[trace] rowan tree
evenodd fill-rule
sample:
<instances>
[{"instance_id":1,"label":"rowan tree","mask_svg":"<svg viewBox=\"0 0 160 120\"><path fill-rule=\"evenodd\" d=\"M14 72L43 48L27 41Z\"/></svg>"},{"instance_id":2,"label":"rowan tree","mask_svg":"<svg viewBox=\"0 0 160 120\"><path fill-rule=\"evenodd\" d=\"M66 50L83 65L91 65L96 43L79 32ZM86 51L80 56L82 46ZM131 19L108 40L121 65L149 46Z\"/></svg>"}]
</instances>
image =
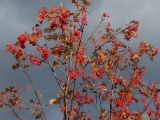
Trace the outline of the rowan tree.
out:
<instances>
[{"instance_id":1,"label":"rowan tree","mask_svg":"<svg viewBox=\"0 0 160 120\"><path fill-rule=\"evenodd\" d=\"M67 9L63 4L50 8L44 7L39 10L37 18L37 23L32 28L32 33L23 33L17 37L17 41L14 43L6 44L7 52L11 53L16 61L11 68L16 69L21 69L28 79L30 85L26 86L26 90L32 89L35 96L36 97L26 103L19 93L18 85L14 85L7 88L0 92L0 107L6 106L10 109L17 119L21 120L26 119L18 114L17 109L26 109L31 111L33 117L37 119L47 120L44 109L50 106L59 105L59 109L63 114L63 120L89 120L93 119L102 120L144 120L146 115L151 120L158 120L160 116L160 102L157 85L158 87L158 82L149 83L148 80L144 80L144 76L146 72L146 66L141 64L142 58L148 56L149 60L154 61L154 59L158 53L158 49L153 47L154 46L145 41L133 42L137 40L139 25L139 21L135 20L130 21L130 22L122 27L114 29L110 22L110 15L106 12L102 13L100 22L92 33L87 33L90 37L84 36L88 23L88 6L92 3L88 0L72 0L72 4L76 8L73 10ZM46 104L41 102L41 99L33 82L28 73L28 69L33 65L38 66L41 70L42 64L47 64L53 75L53 79L57 84L59 88L57 95L52 98ZM31 50L26 49L29 45L36 49L37 54ZM57 72L61 72L63 75L57 75Z\"/></svg>"}]
</instances>

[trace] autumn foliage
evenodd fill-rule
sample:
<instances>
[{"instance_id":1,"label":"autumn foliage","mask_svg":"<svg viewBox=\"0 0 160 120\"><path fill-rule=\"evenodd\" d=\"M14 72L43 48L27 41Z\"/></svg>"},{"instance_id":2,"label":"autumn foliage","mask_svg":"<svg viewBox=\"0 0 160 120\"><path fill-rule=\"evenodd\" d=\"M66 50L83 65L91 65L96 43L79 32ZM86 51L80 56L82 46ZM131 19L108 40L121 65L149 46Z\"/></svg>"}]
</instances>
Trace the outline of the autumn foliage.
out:
<instances>
[{"instance_id":1,"label":"autumn foliage","mask_svg":"<svg viewBox=\"0 0 160 120\"><path fill-rule=\"evenodd\" d=\"M8 52L12 54L16 62L12 67L14 69L21 69L28 79L29 84L26 88L33 90L34 98L25 103L23 98L22 98L17 85L14 85L7 88L0 92L0 108L8 107L16 118L20 120L26 119L19 115L18 110L27 109L31 111L31 115L37 119L47 120L48 118L45 114L45 109L50 106L59 105L59 109L63 114L63 119L67 120L142 120L148 119L158 120L160 116L160 100L156 82L149 83L148 81L143 78L146 72L146 67L141 65L141 61L144 56L147 56L152 62L158 53L158 49L153 47L151 44L144 41L136 42L138 34L139 25L139 21L133 20L121 28L113 29L110 20L110 16L106 11L102 14L100 22L96 29L92 33L87 33L88 37L84 35L86 29L88 24L88 8L91 3L89 0L72 0L72 3L76 9L72 10L67 9L63 4L50 8L44 7L40 9L37 18L37 24L32 27L32 33L23 33L17 37L17 41L14 43L7 44L6 48ZM41 67L42 64L47 64L53 75L53 79L59 87L59 93L48 101L48 103L42 103L36 88L31 80L27 71L33 65ZM29 45L36 49L37 54L31 50L26 49ZM57 75L57 71L61 71L62 75L61 76Z\"/></svg>"}]
</instances>

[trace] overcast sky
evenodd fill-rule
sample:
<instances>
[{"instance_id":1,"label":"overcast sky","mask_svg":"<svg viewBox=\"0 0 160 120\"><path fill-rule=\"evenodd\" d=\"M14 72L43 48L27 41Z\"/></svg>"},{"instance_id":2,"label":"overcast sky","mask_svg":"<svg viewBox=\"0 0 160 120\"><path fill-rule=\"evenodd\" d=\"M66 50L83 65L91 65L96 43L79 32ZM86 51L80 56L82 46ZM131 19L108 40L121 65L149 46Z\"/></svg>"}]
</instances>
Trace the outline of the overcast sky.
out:
<instances>
[{"instance_id":1,"label":"overcast sky","mask_svg":"<svg viewBox=\"0 0 160 120\"><path fill-rule=\"evenodd\" d=\"M22 33L31 31L31 27L36 23L36 16L39 9L44 6L48 6L49 8L56 5L63 1L63 2L66 7L70 7L69 0L0 0L0 90L6 86L10 85L14 83L19 84L22 86L26 84L27 82L23 74L19 71L13 71L9 68L14 61L10 55L6 55L2 54L6 44L9 42L14 42L18 35ZM91 5L89 9L89 21L90 23L88 29L91 30L95 27L100 19L102 12L106 11L110 14L111 18L112 25L115 27L122 26L127 23L132 19L136 19L140 21L140 25L139 36L138 40L145 40L150 42L156 46L160 48L160 9L159 4L160 6L160 0L91 0ZM44 69L39 70L36 68L31 69L30 72L35 84L37 85L39 90L42 91L45 89L44 94L45 98L44 102L47 102L51 96L55 96L56 91L56 87L55 82L51 80L51 73L44 65ZM158 80L159 76L160 66L158 62L159 59L156 59L155 63L148 63L146 59L145 64L146 62L148 66L149 70L148 71L148 75L146 75L146 79ZM60 116L58 112L56 112L58 108L52 107L50 112L47 113L49 120L52 120L58 116ZM3 120L13 120L14 118L7 113L6 110L0 110L0 115ZM36 72L33 71L36 70Z\"/></svg>"}]
</instances>

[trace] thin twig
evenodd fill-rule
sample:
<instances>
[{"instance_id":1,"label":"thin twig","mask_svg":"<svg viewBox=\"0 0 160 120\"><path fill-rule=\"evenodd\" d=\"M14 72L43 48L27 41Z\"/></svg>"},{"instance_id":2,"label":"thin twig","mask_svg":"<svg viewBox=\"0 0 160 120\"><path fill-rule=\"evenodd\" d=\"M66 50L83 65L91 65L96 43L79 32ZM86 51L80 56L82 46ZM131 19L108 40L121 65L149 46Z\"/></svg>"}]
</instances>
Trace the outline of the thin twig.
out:
<instances>
[{"instance_id":1,"label":"thin twig","mask_svg":"<svg viewBox=\"0 0 160 120\"><path fill-rule=\"evenodd\" d=\"M42 106L42 104L39 97L38 93L33 82L29 76L27 72L21 63L19 62L22 68L22 70L26 76L30 83L32 88L33 88L34 93L37 99L40 106ZM47 120L47 119L45 115L44 111L42 107L40 107L42 113L43 119L43 120Z\"/></svg>"}]
</instances>

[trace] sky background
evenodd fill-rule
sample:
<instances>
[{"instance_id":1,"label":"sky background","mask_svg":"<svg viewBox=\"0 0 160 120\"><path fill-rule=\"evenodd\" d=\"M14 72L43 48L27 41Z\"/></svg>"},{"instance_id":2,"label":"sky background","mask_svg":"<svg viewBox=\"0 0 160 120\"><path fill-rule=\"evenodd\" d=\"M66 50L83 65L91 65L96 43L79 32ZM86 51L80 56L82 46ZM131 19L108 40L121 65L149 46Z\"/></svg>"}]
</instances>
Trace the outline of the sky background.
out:
<instances>
[{"instance_id":1,"label":"sky background","mask_svg":"<svg viewBox=\"0 0 160 120\"><path fill-rule=\"evenodd\" d=\"M36 16L40 8L44 6L51 8L52 6L59 5L62 1L66 7L71 8L69 0L0 0L0 90L10 85L15 84L20 84L18 85L23 86L28 83L25 77L20 70L15 71L11 70L11 65L15 62L11 56L12 55L4 55L3 52L5 49L5 45L9 42L14 42L19 34L26 32L30 32L32 27L36 22ZM96 26L100 20L102 12L106 11L110 14L111 18L111 22L113 27L118 27L123 26L131 20L136 19L140 21L140 25L138 41L143 40L151 42L154 46L160 48L160 15L159 17L160 9L160 0L91 0L91 5L89 8L89 20L88 31L92 31ZM29 73L37 87L38 90L42 91L44 95L42 99L45 104L52 97L56 97L57 87L51 76L52 74L46 66L43 66L43 69L37 69L37 67L32 67L29 71ZM160 66L158 61L160 61L158 56L154 63L148 62L148 60L144 60L143 64L146 64L148 67L148 72L145 78L149 80L157 80L160 78L159 76ZM62 120L59 118L60 114L57 107L50 107L47 113L48 120ZM0 115L3 120L14 120L14 117L9 114L6 109L4 110L0 110ZM22 113L26 118L26 120L31 120L27 113ZM24 95L30 97L30 93Z\"/></svg>"}]
</instances>

